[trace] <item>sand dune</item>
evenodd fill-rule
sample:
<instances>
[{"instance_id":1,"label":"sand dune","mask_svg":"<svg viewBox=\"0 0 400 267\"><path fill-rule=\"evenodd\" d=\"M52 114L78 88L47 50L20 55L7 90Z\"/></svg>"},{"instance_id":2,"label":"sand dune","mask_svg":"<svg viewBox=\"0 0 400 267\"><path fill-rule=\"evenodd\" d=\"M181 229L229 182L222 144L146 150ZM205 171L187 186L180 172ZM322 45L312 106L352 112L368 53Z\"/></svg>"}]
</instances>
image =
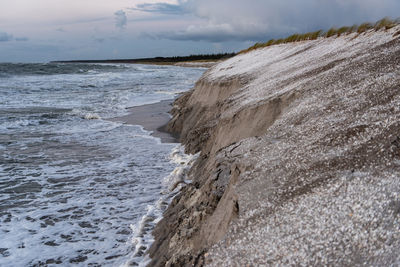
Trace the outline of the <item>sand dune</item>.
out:
<instances>
[{"instance_id":1,"label":"sand dune","mask_svg":"<svg viewBox=\"0 0 400 267\"><path fill-rule=\"evenodd\" d=\"M189 174L192 183L184 187L175 199L154 231L156 240L149 252L152 259L151 266L177 265L246 266L273 265L395 265L399 263L400 237L400 43L398 26L387 31L370 31L358 36L354 33L349 35L272 46L236 56L216 65L206 72L194 89L175 101L169 130L179 133L188 153L202 152Z\"/></svg>"}]
</instances>

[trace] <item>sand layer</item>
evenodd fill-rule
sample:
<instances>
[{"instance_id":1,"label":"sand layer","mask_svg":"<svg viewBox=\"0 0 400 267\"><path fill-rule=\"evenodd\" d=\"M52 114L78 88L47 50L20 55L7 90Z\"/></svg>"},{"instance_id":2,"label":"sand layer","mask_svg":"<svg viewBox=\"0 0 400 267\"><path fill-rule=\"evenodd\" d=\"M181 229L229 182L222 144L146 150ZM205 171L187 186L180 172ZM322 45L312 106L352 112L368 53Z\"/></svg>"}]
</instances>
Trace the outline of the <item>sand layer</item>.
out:
<instances>
[{"instance_id":1,"label":"sand layer","mask_svg":"<svg viewBox=\"0 0 400 267\"><path fill-rule=\"evenodd\" d=\"M221 63L208 70L191 91L183 95L174 102L169 130L180 135L188 153L201 153L187 176L191 181L172 202L154 231L155 241L148 253L153 260L148 266L228 266L293 265L320 266L397 265L400 261L400 43L398 26L390 30L349 35L273 46L237 56Z\"/></svg>"},{"instance_id":2,"label":"sand layer","mask_svg":"<svg viewBox=\"0 0 400 267\"><path fill-rule=\"evenodd\" d=\"M111 119L111 121L118 121L133 125L138 125L142 126L146 130L152 132L152 136L160 138L162 142L169 143L178 143L179 136L176 132L175 134L166 131L166 124L170 121L171 117L169 113L172 106L172 100L167 100L156 103L133 107L128 109L130 113L128 115Z\"/></svg>"}]
</instances>

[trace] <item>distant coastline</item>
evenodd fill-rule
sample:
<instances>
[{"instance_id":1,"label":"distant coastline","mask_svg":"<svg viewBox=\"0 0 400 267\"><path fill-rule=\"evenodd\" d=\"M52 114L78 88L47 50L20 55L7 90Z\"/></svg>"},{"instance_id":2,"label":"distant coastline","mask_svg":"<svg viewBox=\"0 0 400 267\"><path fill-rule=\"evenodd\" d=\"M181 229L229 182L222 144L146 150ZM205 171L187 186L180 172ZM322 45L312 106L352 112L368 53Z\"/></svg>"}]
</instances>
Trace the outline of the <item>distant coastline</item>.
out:
<instances>
[{"instance_id":1,"label":"distant coastline","mask_svg":"<svg viewBox=\"0 0 400 267\"><path fill-rule=\"evenodd\" d=\"M51 61L50 63L94 63L127 64L141 64L164 65L173 65L186 66L186 64L190 64L187 66L193 66L193 62L196 66L199 65L207 65L211 63L214 63L220 60L230 58L236 55L236 53L222 53L220 54L206 54L185 56L165 57L144 58L130 59L117 59L95 60L71 60Z\"/></svg>"}]
</instances>

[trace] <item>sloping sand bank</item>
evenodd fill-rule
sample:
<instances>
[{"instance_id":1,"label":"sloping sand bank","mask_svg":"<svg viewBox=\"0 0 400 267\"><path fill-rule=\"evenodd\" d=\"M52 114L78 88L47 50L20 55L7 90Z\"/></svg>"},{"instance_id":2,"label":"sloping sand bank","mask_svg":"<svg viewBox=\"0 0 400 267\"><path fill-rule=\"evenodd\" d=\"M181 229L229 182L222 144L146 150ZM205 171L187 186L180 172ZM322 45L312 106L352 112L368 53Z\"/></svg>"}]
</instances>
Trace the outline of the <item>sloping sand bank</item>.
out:
<instances>
[{"instance_id":1,"label":"sloping sand bank","mask_svg":"<svg viewBox=\"0 0 400 267\"><path fill-rule=\"evenodd\" d=\"M192 90L175 101L172 112L173 118L167 127L173 132L179 133L188 153L202 152L188 175L193 182L185 187L173 201L154 231L155 241L149 252L152 259L150 266L182 266L186 265L235 266L282 265L332 265L341 266L398 264L400 259L400 42L398 26L387 31L371 31L359 36L355 33L349 35L273 46L237 56L221 63L208 70Z\"/></svg>"},{"instance_id":2,"label":"sloping sand bank","mask_svg":"<svg viewBox=\"0 0 400 267\"><path fill-rule=\"evenodd\" d=\"M179 135L176 133L174 134L166 131L166 126L169 121L171 117L168 113L172 106L172 100L165 100L153 104L149 104L138 106L132 107L128 109L129 114L121 117L110 119L112 121L118 121L133 125L138 125L142 126L146 130L152 132L152 136L160 138L162 142L171 143L178 143Z\"/></svg>"}]
</instances>

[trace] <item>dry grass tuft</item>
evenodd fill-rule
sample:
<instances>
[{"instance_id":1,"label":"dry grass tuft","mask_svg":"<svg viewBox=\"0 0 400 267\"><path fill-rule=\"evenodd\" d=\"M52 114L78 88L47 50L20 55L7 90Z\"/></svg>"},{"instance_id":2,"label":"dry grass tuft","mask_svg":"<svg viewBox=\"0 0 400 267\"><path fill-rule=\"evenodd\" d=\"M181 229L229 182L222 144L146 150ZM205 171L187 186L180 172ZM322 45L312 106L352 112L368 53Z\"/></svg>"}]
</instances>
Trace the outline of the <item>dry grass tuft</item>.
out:
<instances>
[{"instance_id":1,"label":"dry grass tuft","mask_svg":"<svg viewBox=\"0 0 400 267\"><path fill-rule=\"evenodd\" d=\"M359 27L358 25L357 32L358 33L360 34L365 32L369 30L374 28L374 26L372 24L368 23L364 23L360 25Z\"/></svg>"},{"instance_id":2,"label":"dry grass tuft","mask_svg":"<svg viewBox=\"0 0 400 267\"><path fill-rule=\"evenodd\" d=\"M333 36L336 35L338 30L336 28L332 27L332 28L328 30L325 34L325 38L326 37L328 38Z\"/></svg>"},{"instance_id":3,"label":"dry grass tuft","mask_svg":"<svg viewBox=\"0 0 400 267\"><path fill-rule=\"evenodd\" d=\"M274 44L276 42L274 41L276 40L272 39L265 43L266 46L270 46Z\"/></svg>"},{"instance_id":4,"label":"dry grass tuft","mask_svg":"<svg viewBox=\"0 0 400 267\"><path fill-rule=\"evenodd\" d=\"M377 22L374 27L376 31L377 31L384 28L386 30L390 29L396 26L396 21L392 20L389 18L385 17Z\"/></svg>"},{"instance_id":5,"label":"dry grass tuft","mask_svg":"<svg viewBox=\"0 0 400 267\"><path fill-rule=\"evenodd\" d=\"M337 31L337 35L338 37L342 35L343 34L347 33L348 34L352 32L351 27L346 26L339 28Z\"/></svg>"},{"instance_id":6,"label":"dry grass tuft","mask_svg":"<svg viewBox=\"0 0 400 267\"><path fill-rule=\"evenodd\" d=\"M300 36L299 34L294 34L290 36L285 39L284 38L284 42L288 43L289 42L295 42L299 40Z\"/></svg>"}]
</instances>

